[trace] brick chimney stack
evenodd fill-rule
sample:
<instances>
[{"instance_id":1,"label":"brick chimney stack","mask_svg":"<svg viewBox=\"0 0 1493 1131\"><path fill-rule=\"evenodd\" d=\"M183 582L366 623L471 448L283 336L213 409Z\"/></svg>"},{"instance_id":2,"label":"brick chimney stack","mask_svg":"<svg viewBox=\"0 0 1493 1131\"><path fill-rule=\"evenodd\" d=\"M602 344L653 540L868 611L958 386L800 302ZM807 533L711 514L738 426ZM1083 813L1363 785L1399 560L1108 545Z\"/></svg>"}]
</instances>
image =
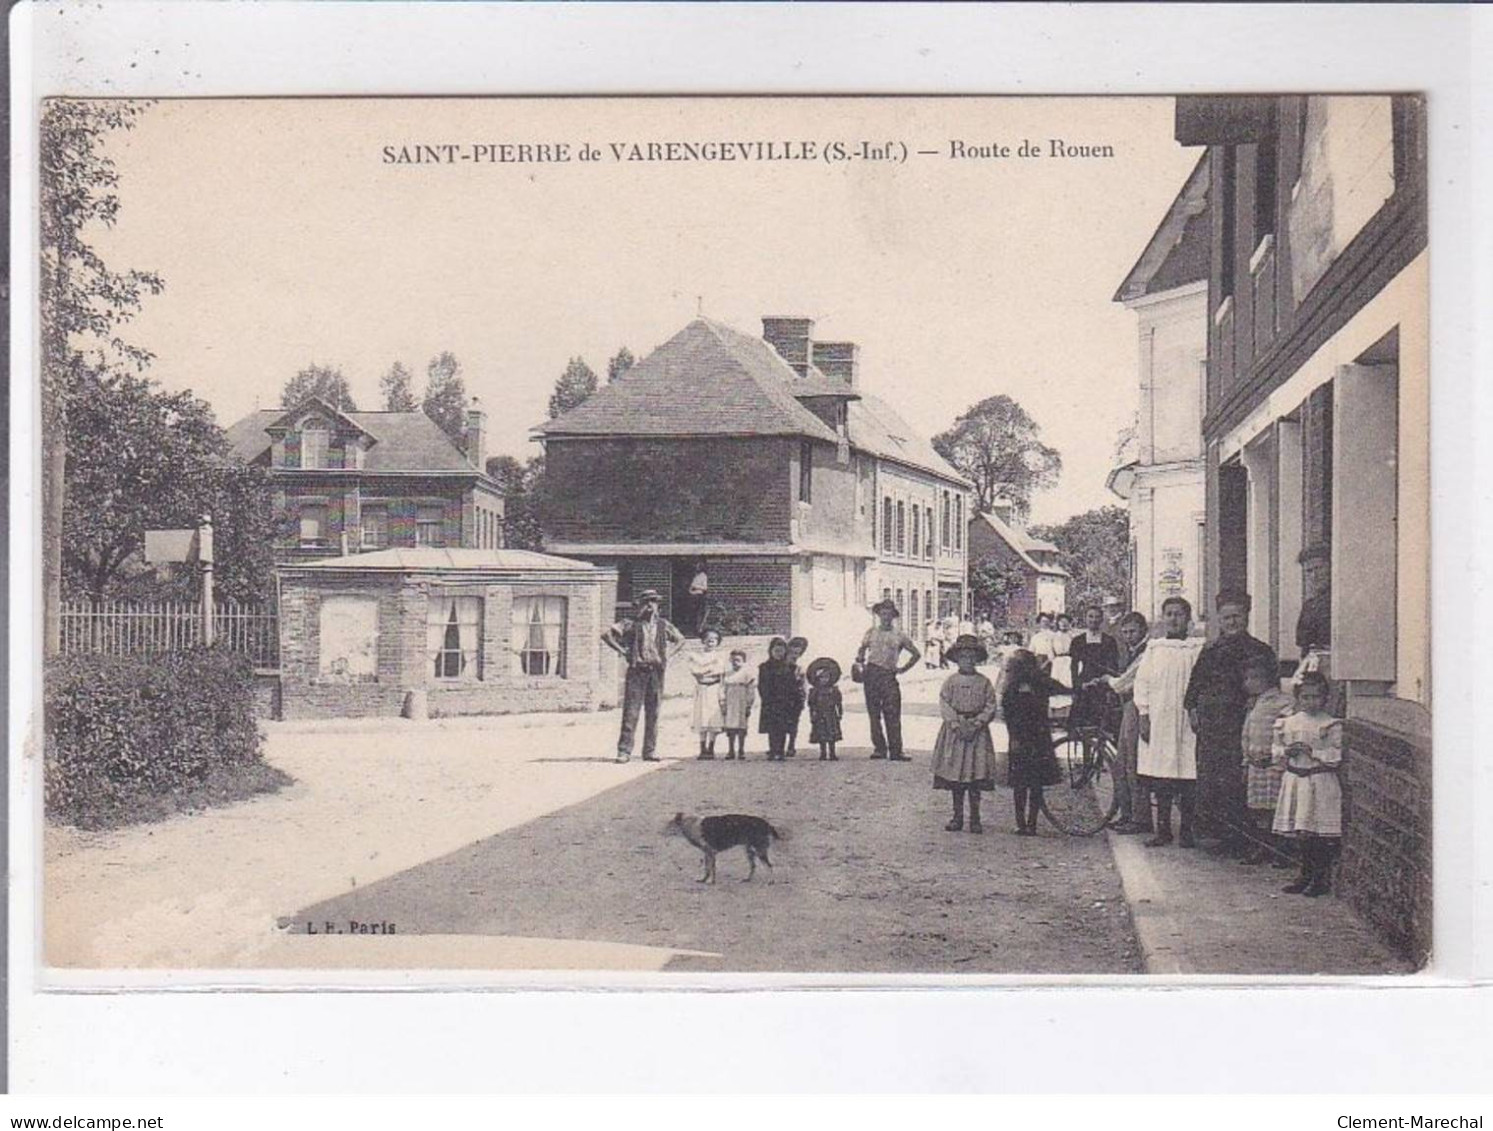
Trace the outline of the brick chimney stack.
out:
<instances>
[{"instance_id":1,"label":"brick chimney stack","mask_svg":"<svg viewBox=\"0 0 1493 1131\"><path fill-rule=\"evenodd\" d=\"M485 471L485 413L481 410L480 399L474 396L466 412L463 445L468 461L478 469Z\"/></svg>"},{"instance_id":2,"label":"brick chimney stack","mask_svg":"<svg viewBox=\"0 0 1493 1131\"><path fill-rule=\"evenodd\" d=\"M858 346L851 342L816 342L811 342L811 354L813 365L829 378L843 381L853 389L858 387Z\"/></svg>"},{"instance_id":3,"label":"brick chimney stack","mask_svg":"<svg viewBox=\"0 0 1493 1131\"><path fill-rule=\"evenodd\" d=\"M802 377L807 377L812 353L812 337L814 322L810 318L763 316L763 337L790 366Z\"/></svg>"}]
</instances>

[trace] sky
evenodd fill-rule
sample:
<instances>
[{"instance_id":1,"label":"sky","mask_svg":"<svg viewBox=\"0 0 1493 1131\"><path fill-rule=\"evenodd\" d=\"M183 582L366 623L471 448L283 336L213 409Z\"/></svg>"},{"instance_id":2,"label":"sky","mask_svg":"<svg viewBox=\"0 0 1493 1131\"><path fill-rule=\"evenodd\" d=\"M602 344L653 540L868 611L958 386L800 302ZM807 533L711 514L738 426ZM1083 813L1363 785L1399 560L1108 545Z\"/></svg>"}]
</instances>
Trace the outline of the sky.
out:
<instances>
[{"instance_id":1,"label":"sky","mask_svg":"<svg viewBox=\"0 0 1493 1131\"><path fill-rule=\"evenodd\" d=\"M555 380L576 355L604 376L606 361L624 344L641 358L700 313L758 335L763 314L813 317L816 338L859 343L862 385L931 437L979 399L1003 392L1024 406L1065 461L1059 485L1034 497L1032 522L1047 523L1118 500L1104 488L1119 432L1133 415L1138 388L1136 315L1111 300L1199 156L1173 141L1171 98L453 99L200 99L158 102L108 146L120 172L118 224L93 239L112 267L156 270L167 284L127 327L127 338L156 354L149 374L169 389L193 389L227 426L255 408L276 406L285 381L313 361L342 369L361 409L379 409L378 377L399 359L422 380L429 359L451 349L488 414L488 454L530 455ZM631 161L615 157L652 142L772 142L814 155L789 161ZM568 145L569 161L491 161L502 145ZM456 161L401 163L400 149L450 145ZM892 159L825 160L833 144L891 152ZM1112 148L1112 156L1052 156L1052 142ZM1024 139L1042 156L1019 156Z\"/></svg>"}]
</instances>

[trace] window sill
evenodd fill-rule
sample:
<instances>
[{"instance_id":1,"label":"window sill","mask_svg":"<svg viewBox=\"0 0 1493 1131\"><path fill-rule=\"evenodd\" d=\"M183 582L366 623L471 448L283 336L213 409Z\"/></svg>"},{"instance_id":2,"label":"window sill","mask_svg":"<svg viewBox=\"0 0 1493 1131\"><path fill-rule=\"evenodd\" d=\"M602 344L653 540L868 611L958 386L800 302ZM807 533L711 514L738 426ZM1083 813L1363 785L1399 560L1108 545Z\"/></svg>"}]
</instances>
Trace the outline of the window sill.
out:
<instances>
[{"instance_id":1,"label":"window sill","mask_svg":"<svg viewBox=\"0 0 1493 1131\"><path fill-rule=\"evenodd\" d=\"M1215 324L1220 326L1233 313L1233 295L1225 297L1219 305L1214 314L1213 320Z\"/></svg>"},{"instance_id":2,"label":"window sill","mask_svg":"<svg viewBox=\"0 0 1493 1131\"><path fill-rule=\"evenodd\" d=\"M1249 270L1252 275L1258 274L1262 265L1274 248L1274 235L1268 232L1262 239L1249 260Z\"/></svg>"}]
</instances>

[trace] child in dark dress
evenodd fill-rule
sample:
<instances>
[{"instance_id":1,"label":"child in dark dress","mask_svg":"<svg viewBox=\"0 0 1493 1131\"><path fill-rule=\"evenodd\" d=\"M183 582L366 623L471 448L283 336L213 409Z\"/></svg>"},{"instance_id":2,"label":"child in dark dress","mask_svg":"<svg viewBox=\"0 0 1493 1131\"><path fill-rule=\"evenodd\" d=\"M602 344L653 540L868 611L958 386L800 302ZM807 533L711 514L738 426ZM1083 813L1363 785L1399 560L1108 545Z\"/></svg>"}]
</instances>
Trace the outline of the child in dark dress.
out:
<instances>
[{"instance_id":1,"label":"child in dark dress","mask_svg":"<svg viewBox=\"0 0 1493 1131\"><path fill-rule=\"evenodd\" d=\"M776 637L769 643L769 659L761 664L758 669L757 692L760 699L759 732L767 735L769 746L768 761L785 759L788 738L802 709L798 679L794 664L788 659L789 643L781 637Z\"/></svg>"},{"instance_id":2,"label":"child in dark dress","mask_svg":"<svg viewBox=\"0 0 1493 1131\"><path fill-rule=\"evenodd\" d=\"M798 689L798 704L787 739L786 757L796 757L796 740L803 711L807 701L808 681L802 660L808 649L809 643L805 637L795 636L788 641L788 661L793 667Z\"/></svg>"},{"instance_id":3,"label":"child in dark dress","mask_svg":"<svg viewBox=\"0 0 1493 1131\"><path fill-rule=\"evenodd\" d=\"M841 674L840 666L832 657L821 657L809 664L806 675L809 685L807 700L811 723L810 741L819 743L820 760L836 761L835 745L842 737L843 699L837 684Z\"/></svg>"},{"instance_id":4,"label":"child in dark dress","mask_svg":"<svg viewBox=\"0 0 1493 1131\"><path fill-rule=\"evenodd\" d=\"M1027 649L1019 649L1012 654L1004 677L1001 706L1008 734L1009 783L1012 787L1017 823L1016 835L1035 836L1037 816L1042 804L1043 787L1060 783L1061 776L1052 741L1049 713L1049 698L1055 694L1067 694L1069 689L1043 671L1036 655Z\"/></svg>"}]
</instances>

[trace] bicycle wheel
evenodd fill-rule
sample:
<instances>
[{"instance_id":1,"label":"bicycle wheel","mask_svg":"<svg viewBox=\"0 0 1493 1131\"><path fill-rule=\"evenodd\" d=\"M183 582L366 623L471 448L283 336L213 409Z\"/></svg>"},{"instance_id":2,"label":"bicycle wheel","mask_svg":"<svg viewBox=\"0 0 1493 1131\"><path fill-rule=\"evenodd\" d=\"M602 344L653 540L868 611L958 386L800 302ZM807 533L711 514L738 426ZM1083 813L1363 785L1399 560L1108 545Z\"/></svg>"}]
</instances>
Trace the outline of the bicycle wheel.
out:
<instances>
[{"instance_id":1,"label":"bicycle wheel","mask_svg":"<svg viewBox=\"0 0 1493 1131\"><path fill-rule=\"evenodd\" d=\"M1114 752L1106 737L1100 731L1079 730L1054 734L1054 745L1061 776L1059 783L1043 790L1042 811L1056 827L1069 835L1090 836L1104 829L1114 818L1118 810L1118 798L1115 787Z\"/></svg>"}]
</instances>

